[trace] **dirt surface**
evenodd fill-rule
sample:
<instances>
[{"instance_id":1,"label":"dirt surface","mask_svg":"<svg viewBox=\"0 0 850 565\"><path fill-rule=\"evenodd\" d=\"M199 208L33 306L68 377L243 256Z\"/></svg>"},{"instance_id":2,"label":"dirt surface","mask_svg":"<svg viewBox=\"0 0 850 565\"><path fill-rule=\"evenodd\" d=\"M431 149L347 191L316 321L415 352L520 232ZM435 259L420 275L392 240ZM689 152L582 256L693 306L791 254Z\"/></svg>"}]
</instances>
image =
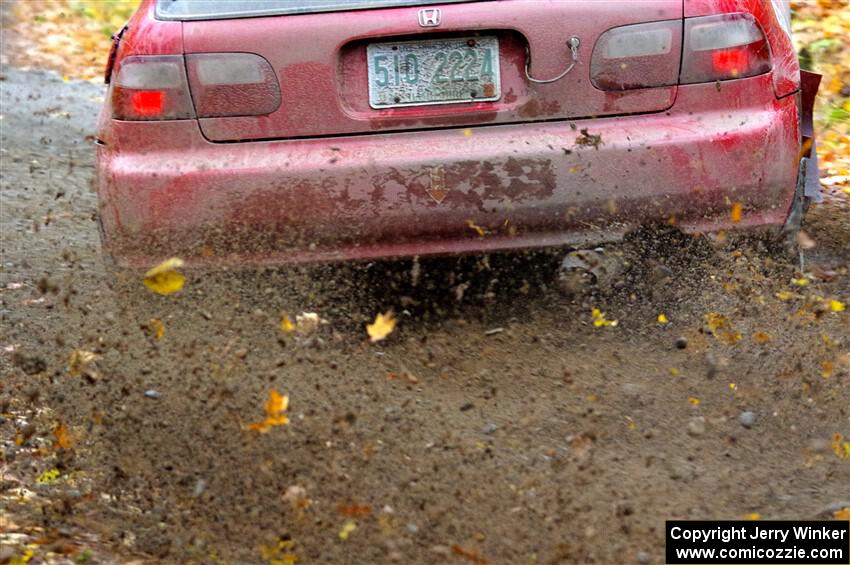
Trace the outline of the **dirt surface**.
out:
<instances>
[{"instance_id":1,"label":"dirt surface","mask_svg":"<svg viewBox=\"0 0 850 565\"><path fill-rule=\"evenodd\" d=\"M167 297L149 293L140 281L115 286L99 255L91 135L104 87L7 67L2 70L2 176L0 296L0 561L216 563L662 563L665 519L827 518L850 501L850 461L842 449L850 433L850 308L834 312L850 301L850 226L846 204L832 198L812 210L805 229L816 245L805 254L804 273L752 242L710 244L705 238L648 233L622 248L630 264L611 292L561 293L552 256L471 258L238 273L190 273L184 291ZM260 434L245 427L262 419L270 389L289 395L289 423ZM309 335L281 331L280 316L314 312L328 322ZM386 341L369 344L364 325L391 308L399 324ZM68 360L74 350L95 353L94 361Z\"/></svg>"}]
</instances>

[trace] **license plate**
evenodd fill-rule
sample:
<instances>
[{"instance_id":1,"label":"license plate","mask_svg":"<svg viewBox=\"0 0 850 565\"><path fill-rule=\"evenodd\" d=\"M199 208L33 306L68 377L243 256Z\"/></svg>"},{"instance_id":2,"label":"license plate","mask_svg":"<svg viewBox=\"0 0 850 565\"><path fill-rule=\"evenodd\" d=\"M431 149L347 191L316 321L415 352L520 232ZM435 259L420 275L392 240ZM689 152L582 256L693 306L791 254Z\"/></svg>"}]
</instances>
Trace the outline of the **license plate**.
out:
<instances>
[{"instance_id":1,"label":"license plate","mask_svg":"<svg viewBox=\"0 0 850 565\"><path fill-rule=\"evenodd\" d=\"M500 83L498 37L471 37L399 42L375 43L367 46L367 53L370 107L378 109L385 108L498 100L501 94Z\"/></svg>"}]
</instances>

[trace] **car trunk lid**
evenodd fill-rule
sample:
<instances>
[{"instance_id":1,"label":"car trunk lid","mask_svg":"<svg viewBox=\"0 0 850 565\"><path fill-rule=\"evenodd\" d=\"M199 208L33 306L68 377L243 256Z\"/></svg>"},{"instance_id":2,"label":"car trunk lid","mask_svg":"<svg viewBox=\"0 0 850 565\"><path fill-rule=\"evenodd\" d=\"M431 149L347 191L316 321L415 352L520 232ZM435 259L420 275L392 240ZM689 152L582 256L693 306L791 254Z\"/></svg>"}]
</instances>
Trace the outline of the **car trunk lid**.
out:
<instances>
[{"instance_id":1,"label":"car trunk lid","mask_svg":"<svg viewBox=\"0 0 850 565\"><path fill-rule=\"evenodd\" d=\"M676 93L676 85L618 91L600 91L590 80L591 55L598 37L610 28L647 21L682 20L682 0L650 0L637 7L627 0L599 2L540 2L532 0L512 0L457 3L230 19L183 21L185 53L254 53L268 61L280 84L280 104L273 112L258 116L199 117L203 134L213 142L312 137L553 120L662 111L672 106ZM559 75L575 61L574 68L560 79L544 85L528 79L546 80ZM414 64L424 85L408 86ZM448 80L448 86L428 92L436 77ZM673 53L680 49L681 37L674 37ZM477 48L478 56L468 55L468 65L461 59ZM487 56L495 77L487 76ZM439 10L439 23L434 22L435 9ZM441 57L446 64L438 70Z\"/></svg>"}]
</instances>

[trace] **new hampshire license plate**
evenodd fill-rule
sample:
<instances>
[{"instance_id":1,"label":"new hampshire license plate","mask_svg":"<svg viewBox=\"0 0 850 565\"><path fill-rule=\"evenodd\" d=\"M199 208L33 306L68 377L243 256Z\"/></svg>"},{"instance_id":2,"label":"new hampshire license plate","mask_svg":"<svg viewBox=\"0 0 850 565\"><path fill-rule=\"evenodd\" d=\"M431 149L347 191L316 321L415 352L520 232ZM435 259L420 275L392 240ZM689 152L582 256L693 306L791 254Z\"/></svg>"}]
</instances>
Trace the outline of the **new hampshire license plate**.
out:
<instances>
[{"instance_id":1,"label":"new hampshire license plate","mask_svg":"<svg viewBox=\"0 0 850 565\"><path fill-rule=\"evenodd\" d=\"M378 109L385 108L498 100L500 96L499 49L497 37L470 37L398 42L375 43L367 46L367 52L370 107Z\"/></svg>"}]
</instances>

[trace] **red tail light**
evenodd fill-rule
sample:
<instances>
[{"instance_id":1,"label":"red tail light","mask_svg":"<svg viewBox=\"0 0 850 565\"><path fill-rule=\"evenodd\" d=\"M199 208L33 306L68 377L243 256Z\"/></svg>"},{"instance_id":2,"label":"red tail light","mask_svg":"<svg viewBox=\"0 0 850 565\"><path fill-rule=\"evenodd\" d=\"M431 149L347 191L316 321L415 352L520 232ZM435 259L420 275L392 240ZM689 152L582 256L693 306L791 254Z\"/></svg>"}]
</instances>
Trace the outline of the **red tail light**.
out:
<instances>
[{"instance_id":1,"label":"red tail light","mask_svg":"<svg viewBox=\"0 0 850 565\"><path fill-rule=\"evenodd\" d=\"M610 29L601 35L593 50L590 72L593 85L602 90L624 90L727 80L754 76L771 70L770 50L761 28L752 15L744 13L725 14L688 18L684 19L684 35L681 20L671 20L623 26Z\"/></svg>"},{"instance_id":2,"label":"red tail light","mask_svg":"<svg viewBox=\"0 0 850 565\"><path fill-rule=\"evenodd\" d=\"M680 79L681 84L717 81L748 77L768 72L771 68L770 50L760 26L750 14L740 13L733 13L686 19L682 69Z\"/></svg>"},{"instance_id":3,"label":"red tail light","mask_svg":"<svg viewBox=\"0 0 850 565\"><path fill-rule=\"evenodd\" d=\"M270 114L279 108L281 99L279 83L273 69L266 59L258 55L247 53L207 53L203 54L190 54L186 56L191 93L199 117L252 116Z\"/></svg>"},{"instance_id":4,"label":"red tail light","mask_svg":"<svg viewBox=\"0 0 850 565\"><path fill-rule=\"evenodd\" d=\"M745 49L737 48L738 49L723 50L712 52L712 62L714 71L722 75L737 75L744 68L748 65L748 54Z\"/></svg>"},{"instance_id":5,"label":"red tail light","mask_svg":"<svg viewBox=\"0 0 850 565\"><path fill-rule=\"evenodd\" d=\"M183 59L179 54L166 56L134 56L124 59L112 85L112 105L114 118L124 120L165 120L194 118L194 111L189 93Z\"/></svg>"},{"instance_id":6,"label":"red tail light","mask_svg":"<svg viewBox=\"0 0 850 565\"><path fill-rule=\"evenodd\" d=\"M158 116L163 113L165 98L165 91L134 91L131 96L132 106L135 114L146 117L151 116Z\"/></svg>"}]
</instances>

